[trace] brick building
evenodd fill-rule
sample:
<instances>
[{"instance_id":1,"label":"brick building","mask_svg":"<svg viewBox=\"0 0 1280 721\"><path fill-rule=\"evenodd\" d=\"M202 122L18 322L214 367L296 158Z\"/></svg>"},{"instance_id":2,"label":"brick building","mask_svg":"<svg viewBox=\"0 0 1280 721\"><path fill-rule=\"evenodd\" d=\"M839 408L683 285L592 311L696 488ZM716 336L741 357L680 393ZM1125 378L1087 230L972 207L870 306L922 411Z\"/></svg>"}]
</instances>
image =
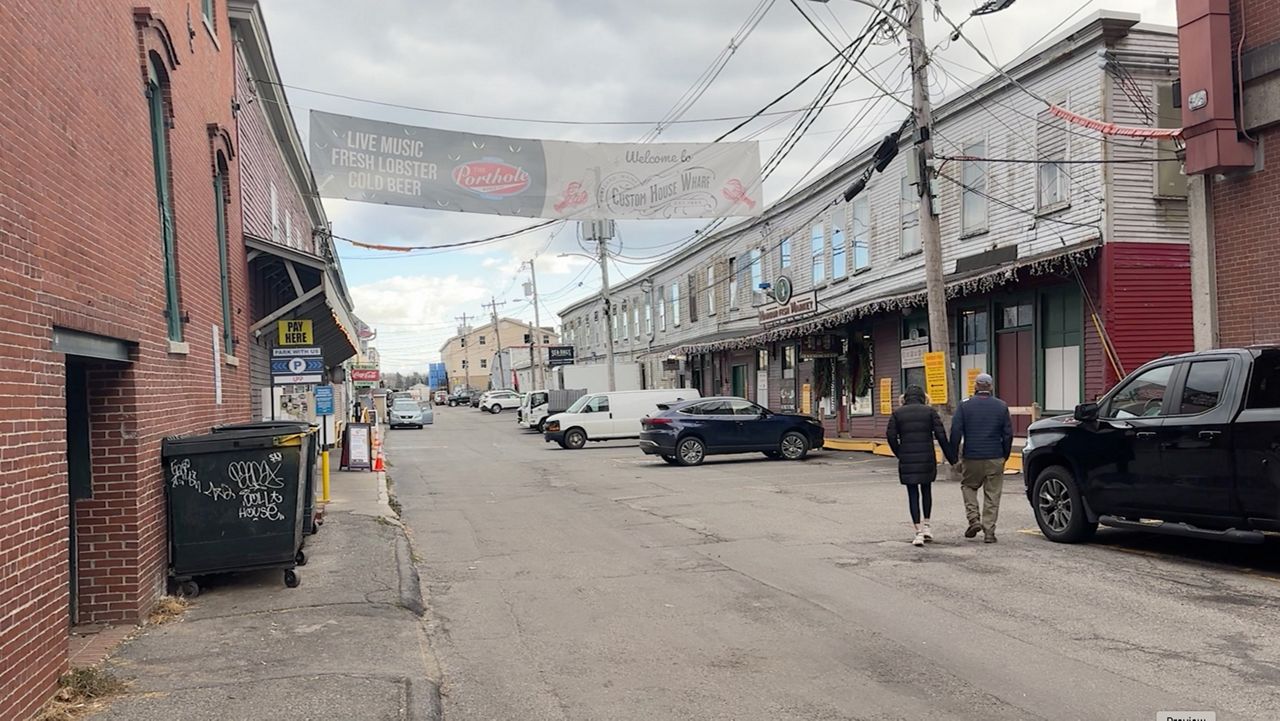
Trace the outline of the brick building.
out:
<instances>
[{"instance_id":1,"label":"brick building","mask_svg":"<svg viewBox=\"0 0 1280 721\"><path fill-rule=\"evenodd\" d=\"M1280 317L1273 311L1280 298L1280 278L1275 272L1276 228L1280 215L1275 199L1280 196L1280 68L1280 4L1223 0L1178 0L1182 122L1186 144L1186 172L1191 178L1192 251L1195 291L1196 345L1200 348L1280 343Z\"/></svg>"},{"instance_id":2,"label":"brick building","mask_svg":"<svg viewBox=\"0 0 1280 721\"><path fill-rule=\"evenodd\" d=\"M142 620L166 586L167 542L160 446L162 438L252 418L251 362L255 322L263 316L261 260L250 266L241 213L242 181L254 175L242 167L232 20L225 0L104 2L0 3L0 277L0 589L0 719L32 717L66 668L69 627L77 623L127 623ZM337 261L320 262L320 274L302 275L303 282L325 284L343 298ZM280 142L274 130L254 137L258 144ZM326 317L350 317L348 300Z\"/></svg>"}]
</instances>

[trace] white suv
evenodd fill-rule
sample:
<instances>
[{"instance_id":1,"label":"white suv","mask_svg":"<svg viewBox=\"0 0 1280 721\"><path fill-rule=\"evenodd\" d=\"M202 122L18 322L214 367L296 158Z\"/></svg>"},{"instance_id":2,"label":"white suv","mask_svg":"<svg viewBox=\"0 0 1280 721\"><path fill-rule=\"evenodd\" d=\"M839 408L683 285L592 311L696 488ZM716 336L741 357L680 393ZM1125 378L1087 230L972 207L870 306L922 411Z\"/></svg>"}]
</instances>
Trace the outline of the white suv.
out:
<instances>
[{"instance_id":1,"label":"white suv","mask_svg":"<svg viewBox=\"0 0 1280 721\"><path fill-rule=\"evenodd\" d=\"M522 401L522 394L512 390L492 390L485 393L481 396L479 404L480 409L496 414L510 408L518 408Z\"/></svg>"}]
</instances>

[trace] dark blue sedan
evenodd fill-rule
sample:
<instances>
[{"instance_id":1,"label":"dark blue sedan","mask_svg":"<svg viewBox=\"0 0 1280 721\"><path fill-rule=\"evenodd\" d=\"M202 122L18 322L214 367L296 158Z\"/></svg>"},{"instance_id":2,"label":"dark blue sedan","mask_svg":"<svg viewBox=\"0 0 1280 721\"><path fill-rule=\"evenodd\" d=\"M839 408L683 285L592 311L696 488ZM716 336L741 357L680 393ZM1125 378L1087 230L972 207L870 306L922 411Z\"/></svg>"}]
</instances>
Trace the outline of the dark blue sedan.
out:
<instances>
[{"instance_id":1,"label":"dark blue sedan","mask_svg":"<svg viewBox=\"0 0 1280 721\"><path fill-rule=\"evenodd\" d=\"M811 448L822 448L825 428L813 417L775 413L744 399L735 397L710 397L657 406L658 412L641 420L640 448L648 455L659 455L666 463L690 466L701 464L707 455L759 452L772 459L802 460Z\"/></svg>"}]
</instances>

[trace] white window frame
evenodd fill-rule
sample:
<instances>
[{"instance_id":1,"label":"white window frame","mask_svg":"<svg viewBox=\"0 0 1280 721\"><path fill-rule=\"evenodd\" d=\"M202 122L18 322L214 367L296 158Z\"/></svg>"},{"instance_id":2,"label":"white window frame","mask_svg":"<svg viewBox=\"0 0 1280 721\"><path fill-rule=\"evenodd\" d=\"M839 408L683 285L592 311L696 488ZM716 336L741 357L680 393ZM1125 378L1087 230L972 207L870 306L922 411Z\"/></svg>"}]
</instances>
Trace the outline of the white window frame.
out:
<instances>
[{"instance_id":1,"label":"white window frame","mask_svg":"<svg viewBox=\"0 0 1280 721\"><path fill-rule=\"evenodd\" d=\"M793 251L792 236L788 236L783 239L779 245L779 265L781 271L791 267L793 260Z\"/></svg>"},{"instance_id":2,"label":"white window frame","mask_svg":"<svg viewBox=\"0 0 1280 721\"><path fill-rule=\"evenodd\" d=\"M983 162L961 160L960 165L960 194L961 236L965 237L987 233L989 229L989 185L987 164ZM989 144L986 137L981 137L964 144L961 149L961 155L973 157L989 157ZM980 218L976 212L971 214L969 210L969 200L981 206ZM970 174L976 175L977 179L970 179Z\"/></svg>"},{"instance_id":3,"label":"white window frame","mask_svg":"<svg viewBox=\"0 0 1280 721\"><path fill-rule=\"evenodd\" d=\"M665 285L660 285L657 290L658 317L660 330L664 332L667 331L667 305L666 307L667 294Z\"/></svg>"},{"instance_id":4,"label":"white window frame","mask_svg":"<svg viewBox=\"0 0 1280 721\"><path fill-rule=\"evenodd\" d=\"M752 296L753 304L758 304L763 302L763 290L759 287L763 281L763 265L764 251L758 248L750 250L748 257L750 265L747 271L747 277L749 278L752 291Z\"/></svg>"},{"instance_id":5,"label":"white window frame","mask_svg":"<svg viewBox=\"0 0 1280 721\"><path fill-rule=\"evenodd\" d=\"M707 267L706 273L707 293L707 315L712 316L716 314L715 297L716 293L714 264Z\"/></svg>"},{"instance_id":6,"label":"white window frame","mask_svg":"<svg viewBox=\"0 0 1280 721\"><path fill-rule=\"evenodd\" d=\"M681 301L679 287L679 280L670 285L671 297L670 301L671 305L672 327L679 327L681 322L680 303Z\"/></svg>"},{"instance_id":7,"label":"white window frame","mask_svg":"<svg viewBox=\"0 0 1280 721\"><path fill-rule=\"evenodd\" d=\"M851 204L849 229L850 249L850 265L853 275L871 267L871 210L869 197L865 196L854 199ZM858 258L859 238L861 238L861 245L866 251L866 265L859 265ZM865 209L865 222L861 222L859 218L859 207ZM859 225L863 226L859 232Z\"/></svg>"},{"instance_id":8,"label":"white window frame","mask_svg":"<svg viewBox=\"0 0 1280 721\"><path fill-rule=\"evenodd\" d=\"M1070 206L1071 202L1070 180L1066 171L1065 166L1051 162L1037 162L1036 167L1036 214L1052 213ZM1071 157L1071 133L1065 120L1050 114L1047 109L1036 115L1035 156L1038 161L1045 157L1052 157L1060 161L1069 161ZM1062 148L1061 157L1043 155L1041 151L1042 138L1049 132L1056 129L1062 133ZM1045 189L1045 170L1052 170L1053 180L1058 195L1046 203ZM1065 99L1058 105L1064 108L1068 107L1068 103Z\"/></svg>"},{"instance_id":9,"label":"white window frame","mask_svg":"<svg viewBox=\"0 0 1280 721\"><path fill-rule=\"evenodd\" d=\"M739 267L740 262L738 257L732 257L728 259L728 303L730 310L737 309L738 305L737 291Z\"/></svg>"},{"instance_id":10,"label":"white window frame","mask_svg":"<svg viewBox=\"0 0 1280 721\"><path fill-rule=\"evenodd\" d=\"M901 179L898 205L899 255L904 257L916 254L922 251L922 244L920 236L920 203L922 199L918 192L917 186L911 183L908 175L904 174ZM914 233L914 242L912 247L907 247L908 231Z\"/></svg>"},{"instance_id":11,"label":"white window frame","mask_svg":"<svg viewBox=\"0 0 1280 721\"><path fill-rule=\"evenodd\" d=\"M809 254L811 265L811 281L814 288L823 285L827 281L826 246L826 229L822 221L811 225Z\"/></svg>"},{"instance_id":12,"label":"white window frame","mask_svg":"<svg viewBox=\"0 0 1280 721\"><path fill-rule=\"evenodd\" d=\"M836 207L830 214L831 230L831 260L830 275L833 281L843 280L849 276L850 267L849 260L849 244L844 229L847 224L847 204ZM836 261L837 257L842 260L838 268ZM840 252L837 254L837 246Z\"/></svg>"}]
</instances>

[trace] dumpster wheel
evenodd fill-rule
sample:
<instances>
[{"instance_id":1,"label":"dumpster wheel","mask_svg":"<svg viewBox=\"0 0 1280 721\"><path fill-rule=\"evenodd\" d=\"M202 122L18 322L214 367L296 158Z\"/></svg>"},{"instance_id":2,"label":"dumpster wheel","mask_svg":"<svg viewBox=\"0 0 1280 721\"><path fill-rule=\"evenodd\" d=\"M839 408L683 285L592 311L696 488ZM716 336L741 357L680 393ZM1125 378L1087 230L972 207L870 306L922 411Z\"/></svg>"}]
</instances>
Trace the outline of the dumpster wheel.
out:
<instances>
[{"instance_id":1,"label":"dumpster wheel","mask_svg":"<svg viewBox=\"0 0 1280 721\"><path fill-rule=\"evenodd\" d=\"M284 581L286 586L290 588L297 588L300 584L300 579L297 574L293 569L288 569L284 571Z\"/></svg>"},{"instance_id":2,"label":"dumpster wheel","mask_svg":"<svg viewBox=\"0 0 1280 721\"><path fill-rule=\"evenodd\" d=\"M193 580L186 580L179 584L178 589L181 596L188 598L196 598L200 593L200 586Z\"/></svg>"},{"instance_id":3,"label":"dumpster wheel","mask_svg":"<svg viewBox=\"0 0 1280 721\"><path fill-rule=\"evenodd\" d=\"M307 562L307 558L305 552L301 549L296 552L295 558L295 562L297 566L305 566Z\"/></svg>"}]
</instances>

